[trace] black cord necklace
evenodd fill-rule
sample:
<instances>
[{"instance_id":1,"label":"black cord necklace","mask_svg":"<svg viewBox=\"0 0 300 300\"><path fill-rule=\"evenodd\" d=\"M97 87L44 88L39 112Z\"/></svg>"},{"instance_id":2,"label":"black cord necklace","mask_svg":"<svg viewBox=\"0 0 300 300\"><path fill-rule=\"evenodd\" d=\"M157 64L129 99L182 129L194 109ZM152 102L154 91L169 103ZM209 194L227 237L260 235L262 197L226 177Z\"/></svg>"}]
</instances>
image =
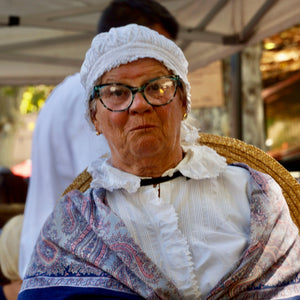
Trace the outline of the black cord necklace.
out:
<instances>
[{"instance_id":1,"label":"black cord necklace","mask_svg":"<svg viewBox=\"0 0 300 300\"><path fill-rule=\"evenodd\" d=\"M181 176L185 176L179 171L177 171L172 175L174 176L166 176L154 178L145 179L141 179L140 184L140 186L155 185L168 181L169 181Z\"/></svg>"}]
</instances>

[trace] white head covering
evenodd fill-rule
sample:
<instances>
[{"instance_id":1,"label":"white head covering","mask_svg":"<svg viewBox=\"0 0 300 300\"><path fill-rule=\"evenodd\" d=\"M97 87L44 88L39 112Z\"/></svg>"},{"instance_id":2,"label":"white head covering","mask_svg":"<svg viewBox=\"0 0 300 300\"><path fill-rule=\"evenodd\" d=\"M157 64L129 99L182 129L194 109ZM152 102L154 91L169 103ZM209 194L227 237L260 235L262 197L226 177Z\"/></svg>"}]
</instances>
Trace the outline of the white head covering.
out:
<instances>
[{"instance_id":1,"label":"white head covering","mask_svg":"<svg viewBox=\"0 0 300 300\"><path fill-rule=\"evenodd\" d=\"M86 91L86 117L92 128L94 127L90 119L88 102L96 81L106 72L121 65L143 58L153 58L161 62L176 75L179 75L184 84L186 90L187 100L187 113L191 111L190 84L187 77L188 69L188 63L182 51L174 42L155 31L144 26L134 24L130 24L122 27L112 28L107 32L98 34L93 40L90 48L87 52L80 72L81 82Z\"/></svg>"}]
</instances>

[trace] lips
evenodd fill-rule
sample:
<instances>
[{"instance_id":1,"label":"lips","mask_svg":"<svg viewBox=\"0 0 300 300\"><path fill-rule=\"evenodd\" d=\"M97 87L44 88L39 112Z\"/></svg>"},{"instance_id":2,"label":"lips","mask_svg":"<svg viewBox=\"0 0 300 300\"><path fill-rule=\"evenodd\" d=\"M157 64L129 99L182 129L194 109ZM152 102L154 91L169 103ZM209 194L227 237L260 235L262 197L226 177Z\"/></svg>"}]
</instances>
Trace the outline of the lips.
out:
<instances>
[{"instance_id":1,"label":"lips","mask_svg":"<svg viewBox=\"0 0 300 300\"><path fill-rule=\"evenodd\" d=\"M155 128L156 126L148 124L144 125L137 126L132 129L130 130L132 131L143 130L152 129L150 128Z\"/></svg>"}]
</instances>

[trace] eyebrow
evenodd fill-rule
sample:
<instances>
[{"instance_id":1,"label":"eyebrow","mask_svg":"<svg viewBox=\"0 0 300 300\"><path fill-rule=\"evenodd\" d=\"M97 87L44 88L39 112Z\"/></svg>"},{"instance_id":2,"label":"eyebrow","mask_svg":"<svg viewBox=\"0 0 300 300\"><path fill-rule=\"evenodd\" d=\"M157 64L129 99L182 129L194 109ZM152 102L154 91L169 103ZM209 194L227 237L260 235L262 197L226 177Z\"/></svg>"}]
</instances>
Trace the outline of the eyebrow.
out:
<instances>
[{"instance_id":1,"label":"eyebrow","mask_svg":"<svg viewBox=\"0 0 300 300\"><path fill-rule=\"evenodd\" d=\"M169 72L165 74L164 73L160 73L155 76L155 75L150 78L146 79L141 85L140 83L140 86L155 78L158 78L162 76L176 75L170 70L166 70ZM98 81L96 81L95 85L108 84L114 84L118 83L119 84L132 86L128 83L126 83L122 82L123 78L118 81L113 81L113 79L111 83L110 81L109 83L110 79L108 76L108 82L101 82L101 79L100 82ZM124 79L126 78L125 76Z\"/></svg>"}]
</instances>

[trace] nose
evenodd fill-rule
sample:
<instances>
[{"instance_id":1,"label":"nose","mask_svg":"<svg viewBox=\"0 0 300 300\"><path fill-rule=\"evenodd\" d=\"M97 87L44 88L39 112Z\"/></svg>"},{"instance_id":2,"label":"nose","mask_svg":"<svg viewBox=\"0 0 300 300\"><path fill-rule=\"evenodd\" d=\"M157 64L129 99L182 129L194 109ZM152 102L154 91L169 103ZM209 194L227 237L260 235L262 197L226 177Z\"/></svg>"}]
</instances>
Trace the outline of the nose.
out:
<instances>
[{"instance_id":1,"label":"nose","mask_svg":"<svg viewBox=\"0 0 300 300\"><path fill-rule=\"evenodd\" d=\"M151 104L148 103L143 96L141 92L137 92L134 96L133 102L129 109L129 112L132 113L144 113L153 109Z\"/></svg>"}]
</instances>

